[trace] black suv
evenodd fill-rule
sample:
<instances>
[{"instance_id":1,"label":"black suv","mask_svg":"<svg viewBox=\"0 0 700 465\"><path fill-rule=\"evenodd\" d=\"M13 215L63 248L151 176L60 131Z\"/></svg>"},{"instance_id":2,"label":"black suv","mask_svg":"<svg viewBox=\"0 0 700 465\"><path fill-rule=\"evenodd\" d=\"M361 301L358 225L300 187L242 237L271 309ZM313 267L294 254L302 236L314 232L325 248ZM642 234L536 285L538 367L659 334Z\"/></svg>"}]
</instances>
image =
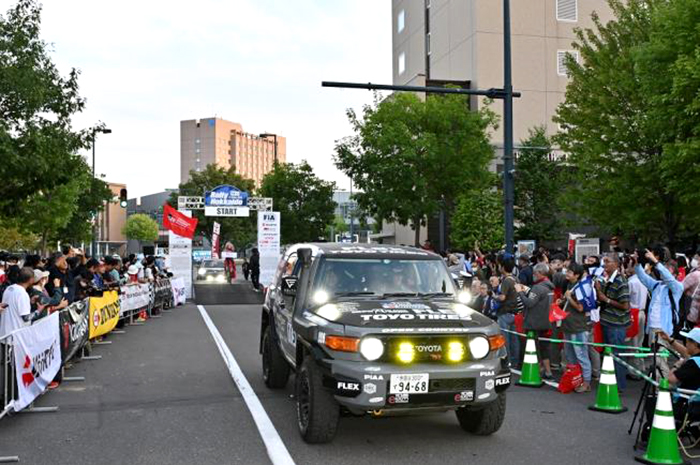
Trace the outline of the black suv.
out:
<instances>
[{"instance_id":1,"label":"black suv","mask_svg":"<svg viewBox=\"0 0 700 465\"><path fill-rule=\"evenodd\" d=\"M260 348L264 381L272 389L285 388L291 370L296 373L296 394L298 426L303 439L311 444L333 440L341 413L372 416L395 415L418 410L427 412L454 410L461 427L472 434L490 435L500 428L505 414L506 399L505 391L511 383L504 338L493 321L465 305L471 296L457 289L445 264L438 255L415 248L353 244L300 244L288 248L280 261L273 284L268 289L262 311Z\"/></svg>"}]
</instances>

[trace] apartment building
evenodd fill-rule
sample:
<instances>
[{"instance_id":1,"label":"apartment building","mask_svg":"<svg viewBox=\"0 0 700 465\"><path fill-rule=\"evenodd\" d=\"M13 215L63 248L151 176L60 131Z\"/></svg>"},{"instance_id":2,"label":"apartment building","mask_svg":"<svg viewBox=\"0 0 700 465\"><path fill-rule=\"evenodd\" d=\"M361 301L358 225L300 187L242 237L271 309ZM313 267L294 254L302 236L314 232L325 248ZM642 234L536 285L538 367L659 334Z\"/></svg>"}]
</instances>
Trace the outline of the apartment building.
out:
<instances>
[{"instance_id":1,"label":"apartment building","mask_svg":"<svg viewBox=\"0 0 700 465\"><path fill-rule=\"evenodd\" d=\"M258 187L261 183L264 175L272 169L275 159L281 163L286 162L286 138L272 134L254 134L245 132L241 124L218 118L207 118L195 120L180 121L181 153L181 182L186 182L189 178L190 171L201 171L210 163L227 169L234 165L238 174L255 181Z\"/></svg>"},{"instance_id":2,"label":"apartment building","mask_svg":"<svg viewBox=\"0 0 700 465\"><path fill-rule=\"evenodd\" d=\"M503 88L503 19L502 0L392 0L393 82L399 85L422 85L433 82L454 82L481 89ZM568 80L563 62L567 53L576 54L571 45L575 37L574 28L592 28L591 12L595 11L605 23L612 14L605 0L511 0L512 68L514 90L521 92L523 96L514 101L514 142L527 138L529 128L539 125L545 125L549 134L555 134L558 128L552 120L558 106L563 100ZM495 146L502 146L503 136L500 128L491 136ZM497 114L502 115L502 102L496 101L490 106ZM484 98L473 97L472 108L479 108Z\"/></svg>"}]
</instances>

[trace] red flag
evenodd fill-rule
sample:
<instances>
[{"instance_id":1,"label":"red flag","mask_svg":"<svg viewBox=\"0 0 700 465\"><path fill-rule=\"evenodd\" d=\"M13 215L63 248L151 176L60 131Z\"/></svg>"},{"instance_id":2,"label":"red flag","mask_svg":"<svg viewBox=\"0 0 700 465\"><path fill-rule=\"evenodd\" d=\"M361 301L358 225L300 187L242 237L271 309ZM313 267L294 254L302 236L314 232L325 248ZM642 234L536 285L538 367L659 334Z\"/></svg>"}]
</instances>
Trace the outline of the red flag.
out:
<instances>
[{"instance_id":1,"label":"red flag","mask_svg":"<svg viewBox=\"0 0 700 465\"><path fill-rule=\"evenodd\" d=\"M192 239L194 236L198 220L195 218L188 217L166 203L164 206L163 215L163 226L169 230L180 236Z\"/></svg>"}]
</instances>

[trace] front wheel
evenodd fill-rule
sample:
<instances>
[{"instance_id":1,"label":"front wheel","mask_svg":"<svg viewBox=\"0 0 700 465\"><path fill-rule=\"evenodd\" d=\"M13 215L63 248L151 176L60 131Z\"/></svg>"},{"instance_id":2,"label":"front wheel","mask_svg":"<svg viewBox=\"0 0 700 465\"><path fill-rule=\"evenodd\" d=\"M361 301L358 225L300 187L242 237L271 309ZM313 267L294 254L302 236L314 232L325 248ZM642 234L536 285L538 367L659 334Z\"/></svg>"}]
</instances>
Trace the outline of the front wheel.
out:
<instances>
[{"instance_id":1,"label":"front wheel","mask_svg":"<svg viewBox=\"0 0 700 465\"><path fill-rule=\"evenodd\" d=\"M263 377L265 384L268 388L275 389L284 388L287 383L290 369L280 350L278 345L273 340L271 327L269 324L265 329L262 344L262 353Z\"/></svg>"},{"instance_id":2,"label":"front wheel","mask_svg":"<svg viewBox=\"0 0 700 465\"><path fill-rule=\"evenodd\" d=\"M456 415L460 425L464 430L473 434L483 436L491 435L500 429L505 417L506 407L506 393L500 393L497 400L488 404L486 407L477 409L466 407L461 408L456 411Z\"/></svg>"},{"instance_id":3,"label":"front wheel","mask_svg":"<svg viewBox=\"0 0 700 465\"><path fill-rule=\"evenodd\" d=\"M296 392L298 425L300 433L306 443L326 443L332 441L336 433L340 413L340 409L332 394L322 385L322 375L312 358L307 356L304 360L296 376Z\"/></svg>"}]
</instances>

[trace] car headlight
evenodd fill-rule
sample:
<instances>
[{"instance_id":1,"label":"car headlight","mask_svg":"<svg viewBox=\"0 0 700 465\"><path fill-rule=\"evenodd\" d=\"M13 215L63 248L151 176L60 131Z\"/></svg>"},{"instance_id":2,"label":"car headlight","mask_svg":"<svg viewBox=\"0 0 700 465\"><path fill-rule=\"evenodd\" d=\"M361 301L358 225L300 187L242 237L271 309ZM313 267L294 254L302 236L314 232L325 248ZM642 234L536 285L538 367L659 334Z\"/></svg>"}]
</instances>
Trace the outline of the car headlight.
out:
<instances>
[{"instance_id":1,"label":"car headlight","mask_svg":"<svg viewBox=\"0 0 700 465\"><path fill-rule=\"evenodd\" d=\"M469 342L469 347L472 357L477 360L482 359L486 357L490 351L490 343L485 337L479 336L472 338Z\"/></svg>"},{"instance_id":2,"label":"car headlight","mask_svg":"<svg viewBox=\"0 0 700 465\"><path fill-rule=\"evenodd\" d=\"M198 275L200 275L201 276L206 274L206 269L204 268L200 268L198 271Z\"/></svg>"},{"instance_id":3,"label":"car headlight","mask_svg":"<svg viewBox=\"0 0 700 465\"><path fill-rule=\"evenodd\" d=\"M209 275L206 277L206 281L213 281L214 279L215 278L211 275Z\"/></svg>"},{"instance_id":4,"label":"car headlight","mask_svg":"<svg viewBox=\"0 0 700 465\"><path fill-rule=\"evenodd\" d=\"M399 344L399 349L397 353L397 357L400 361L404 363L408 363L412 362L415 356L415 350L413 344L409 342L404 342Z\"/></svg>"},{"instance_id":5,"label":"car headlight","mask_svg":"<svg viewBox=\"0 0 700 465\"><path fill-rule=\"evenodd\" d=\"M360 343L359 350L363 357L369 361L374 361L378 359L383 355L384 351L384 345L381 340L375 337L368 337L363 339Z\"/></svg>"},{"instance_id":6,"label":"car headlight","mask_svg":"<svg viewBox=\"0 0 700 465\"><path fill-rule=\"evenodd\" d=\"M471 293L467 290L462 290L462 291L458 293L457 297L459 302L463 304L467 304L471 302L472 298L472 297Z\"/></svg>"},{"instance_id":7,"label":"car headlight","mask_svg":"<svg viewBox=\"0 0 700 465\"><path fill-rule=\"evenodd\" d=\"M225 276L223 275L218 275L216 279L217 282L224 282L225 280Z\"/></svg>"},{"instance_id":8,"label":"car headlight","mask_svg":"<svg viewBox=\"0 0 700 465\"><path fill-rule=\"evenodd\" d=\"M335 304L326 304L321 307L316 311L317 315L318 315L327 320L331 321L335 321L341 316L341 312L340 312Z\"/></svg>"},{"instance_id":9,"label":"car headlight","mask_svg":"<svg viewBox=\"0 0 700 465\"><path fill-rule=\"evenodd\" d=\"M448 344L447 355L448 360L452 362L458 362L462 361L465 355L465 348L463 343L455 341Z\"/></svg>"}]
</instances>

